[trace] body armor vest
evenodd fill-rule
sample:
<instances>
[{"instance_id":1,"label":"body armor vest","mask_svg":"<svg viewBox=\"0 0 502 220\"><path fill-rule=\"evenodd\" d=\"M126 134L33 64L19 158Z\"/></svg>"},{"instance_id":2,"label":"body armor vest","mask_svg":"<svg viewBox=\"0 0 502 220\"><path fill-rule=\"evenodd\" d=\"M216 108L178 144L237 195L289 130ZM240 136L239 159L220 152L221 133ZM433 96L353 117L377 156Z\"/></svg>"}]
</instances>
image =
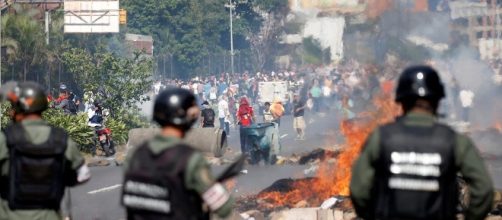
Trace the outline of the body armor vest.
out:
<instances>
[{"instance_id":1,"label":"body armor vest","mask_svg":"<svg viewBox=\"0 0 502 220\"><path fill-rule=\"evenodd\" d=\"M397 122L382 127L380 139L380 159L374 164L377 168L376 177L376 186L373 193L376 219L385 219L442 220L455 219L457 200L456 168L454 162L455 132L446 126L435 123L432 127L416 126L406 126L401 118Z\"/></svg>"},{"instance_id":2,"label":"body armor vest","mask_svg":"<svg viewBox=\"0 0 502 220\"><path fill-rule=\"evenodd\" d=\"M7 145L9 149L9 178L2 183L7 185L2 192L2 197L6 198L11 209L50 209L59 210L61 200L64 194L65 182L65 174L67 163L64 155L67 147L67 135L65 131L59 128L51 127L50 137L45 143L37 145L31 143L27 140L23 126L19 124L15 124L7 127L4 132L7 139Z\"/></svg>"},{"instance_id":3,"label":"body armor vest","mask_svg":"<svg viewBox=\"0 0 502 220\"><path fill-rule=\"evenodd\" d=\"M121 202L126 207L128 219L185 219L190 220L209 219L209 215L202 210L203 201L197 192L186 188L185 181L186 170L188 161L195 151L189 146L182 144L178 144L169 148L158 154L154 154L149 148L147 142L136 150L133 157L131 158L129 167L125 175Z\"/></svg>"}]
</instances>

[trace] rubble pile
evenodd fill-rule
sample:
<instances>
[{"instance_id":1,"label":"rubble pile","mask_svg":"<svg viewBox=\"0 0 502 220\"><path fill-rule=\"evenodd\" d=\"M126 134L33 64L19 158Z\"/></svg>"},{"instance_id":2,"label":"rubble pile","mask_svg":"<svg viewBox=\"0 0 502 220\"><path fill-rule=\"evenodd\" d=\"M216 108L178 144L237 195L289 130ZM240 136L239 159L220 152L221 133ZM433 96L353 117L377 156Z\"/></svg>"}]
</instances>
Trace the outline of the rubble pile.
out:
<instances>
[{"instance_id":1,"label":"rubble pile","mask_svg":"<svg viewBox=\"0 0 502 220\"><path fill-rule=\"evenodd\" d=\"M333 162L339 156L341 152L340 148L318 148L313 151L301 154L293 154L288 157L278 156L277 160L276 165L313 165L321 163L319 162L329 161Z\"/></svg>"},{"instance_id":2,"label":"rubble pile","mask_svg":"<svg viewBox=\"0 0 502 220\"><path fill-rule=\"evenodd\" d=\"M258 196L249 196L245 197L242 197L237 200L237 210L245 220L251 217L262 216L266 219L278 220L282 219L337 219L342 220L355 218L355 214L351 204L350 199L343 197L333 197L325 201L333 201L330 206L326 207L318 206L312 206L305 200L300 201L296 205L291 207L287 206L276 206L258 198Z\"/></svg>"},{"instance_id":3,"label":"rubble pile","mask_svg":"<svg viewBox=\"0 0 502 220\"><path fill-rule=\"evenodd\" d=\"M275 165L316 165L322 162L334 163L334 162L341 152L340 148L317 148L315 150L301 154L292 154L290 157L278 156ZM206 159L210 165L221 166L219 165L231 164L239 155L238 153L228 149L227 154L223 157L216 157L208 155L204 155Z\"/></svg>"},{"instance_id":4,"label":"rubble pile","mask_svg":"<svg viewBox=\"0 0 502 220\"><path fill-rule=\"evenodd\" d=\"M237 211L241 213L247 213L251 211L260 213L272 219L273 215L277 217L274 219L291 219L289 218L278 218L278 216L288 215L295 212L290 210L302 209L305 212L316 214L318 209L335 209L342 213L347 212L353 212L352 205L348 197L340 196L335 196L323 201L318 198L312 196L308 196L300 198L290 198L286 195L291 195L290 192L298 189L294 188L298 185L311 184L315 182L317 178L290 179L281 179L275 182L271 185L257 194L256 195L244 196L237 199ZM270 198L271 193L279 194L284 196L283 200L288 200L287 202L279 203L277 202L277 198ZM327 213L326 211L322 213Z\"/></svg>"}]
</instances>

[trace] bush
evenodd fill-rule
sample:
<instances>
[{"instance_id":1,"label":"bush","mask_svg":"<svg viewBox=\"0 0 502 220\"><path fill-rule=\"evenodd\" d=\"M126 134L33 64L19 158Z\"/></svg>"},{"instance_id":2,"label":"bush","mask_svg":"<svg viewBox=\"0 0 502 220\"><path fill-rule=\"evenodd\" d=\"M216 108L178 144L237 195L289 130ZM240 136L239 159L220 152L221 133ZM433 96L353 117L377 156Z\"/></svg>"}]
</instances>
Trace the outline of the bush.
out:
<instances>
[{"instance_id":1,"label":"bush","mask_svg":"<svg viewBox=\"0 0 502 220\"><path fill-rule=\"evenodd\" d=\"M95 132L93 128L88 126L88 118L86 113L80 113L76 115L70 115L66 114L60 109L51 108L43 113L43 117L50 125L62 128L67 131L70 137L78 144L81 151L90 152L91 146L95 144ZM122 111L119 117L112 118L112 117L107 118L105 125L111 129L115 144L125 144L127 140L129 130L135 128L147 128L153 126L147 118L140 115L138 111L129 111L131 112ZM10 103L4 102L0 105L1 121L1 127L4 128L11 120L9 115Z\"/></svg>"},{"instance_id":2,"label":"bush","mask_svg":"<svg viewBox=\"0 0 502 220\"><path fill-rule=\"evenodd\" d=\"M124 144L127 142L129 130L136 128L148 128L154 126L151 122L147 117L142 116L138 110L124 110L122 109L113 117L108 118L106 122L106 126L110 128L112 131L114 142L117 144Z\"/></svg>"},{"instance_id":3,"label":"bush","mask_svg":"<svg viewBox=\"0 0 502 220\"><path fill-rule=\"evenodd\" d=\"M121 121L126 124L127 129L140 128L148 128L153 126L150 119L140 114L139 110L135 109L136 110L130 110L128 111L124 110L120 111L120 113L116 116L120 116L120 121Z\"/></svg>"},{"instance_id":4,"label":"bush","mask_svg":"<svg viewBox=\"0 0 502 220\"><path fill-rule=\"evenodd\" d=\"M95 144L94 140L95 136L95 132L93 128L92 128L87 125L88 121L88 117L85 113L81 113L74 115L65 114L62 110L50 108L43 113L43 117L47 122L53 126L63 128L69 135L79 146L81 151L90 152L90 147Z\"/></svg>"},{"instance_id":5,"label":"bush","mask_svg":"<svg viewBox=\"0 0 502 220\"><path fill-rule=\"evenodd\" d=\"M91 147L94 143L95 133L94 129L86 125L87 124L88 119L86 113L81 113L77 115L70 115L63 113L63 111L59 109L50 108L42 114L44 120L46 120L50 125L64 129L69 135L78 145L81 151L90 152ZM4 128L12 121L8 113L10 110L10 103L4 101L1 105L1 127Z\"/></svg>"},{"instance_id":6,"label":"bush","mask_svg":"<svg viewBox=\"0 0 502 220\"><path fill-rule=\"evenodd\" d=\"M11 106L9 102L3 102L0 104L1 120L1 128L5 128L7 125L11 120L9 113Z\"/></svg>"},{"instance_id":7,"label":"bush","mask_svg":"<svg viewBox=\"0 0 502 220\"><path fill-rule=\"evenodd\" d=\"M108 118L105 123L106 127L110 128L112 132L112 134L113 140L115 144L123 144L127 141L128 135L128 130L129 130L126 126L126 124L122 121L111 118Z\"/></svg>"}]
</instances>

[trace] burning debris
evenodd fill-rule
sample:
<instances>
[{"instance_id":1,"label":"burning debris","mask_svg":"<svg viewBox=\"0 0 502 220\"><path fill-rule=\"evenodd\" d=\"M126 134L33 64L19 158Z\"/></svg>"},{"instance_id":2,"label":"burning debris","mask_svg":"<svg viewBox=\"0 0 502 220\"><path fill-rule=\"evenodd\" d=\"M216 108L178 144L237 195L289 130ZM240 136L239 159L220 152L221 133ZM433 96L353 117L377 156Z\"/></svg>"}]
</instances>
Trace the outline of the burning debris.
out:
<instances>
[{"instance_id":1,"label":"burning debris","mask_svg":"<svg viewBox=\"0 0 502 220\"><path fill-rule=\"evenodd\" d=\"M341 152L340 150L332 151L333 150L321 149L317 149L307 154L300 157L298 163L301 165L309 164L318 160L319 161L324 161L328 159L332 159L338 157Z\"/></svg>"},{"instance_id":2,"label":"burning debris","mask_svg":"<svg viewBox=\"0 0 502 220\"><path fill-rule=\"evenodd\" d=\"M302 179L281 179L275 182L270 186L260 192L256 195L241 197L237 202L237 210L243 212L247 210L259 210L266 215L282 210L294 208L299 208L316 207L324 209L331 209L336 208L345 211L352 211L352 205L349 198L342 196L335 196L323 201L318 198L314 197L298 192L297 185L313 184L319 179L315 178L304 178ZM294 197L299 195L303 196L305 197Z\"/></svg>"},{"instance_id":3,"label":"burning debris","mask_svg":"<svg viewBox=\"0 0 502 220\"><path fill-rule=\"evenodd\" d=\"M336 160L336 159L341 152L340 148L335 150L329 149L319 148L309 152L300 155L294 154L289 157L284 157L280 156L279 155L277 160L276 165L312 165L322 163L320 162L331 161Z\"/></svg>"},{"instance_id":4,"label":"burning debris","mask_svg":"<svg viewBox=\"0 0 502 220\"><path fill-rule=\"evenodd\" d=\"M374 128L384 123L392 121L396 116L400 114L400 110L396 105L391 97L387 96L377 96L373 102L374 107L371 111L360 114L357 118L343 121L340 126L340 130L345 138L345 142L340 150L334 151L323 149L318 149L308 154L292 159L301 164L309 164L318 163L315 177L299 179L282 179L277 181L267 188L255 195L244 197L238 200L238 211L259 210L267 215L276 211L293 208L319 207L324 203L325 206L336 199L332 206L337 209L344 211L351 210L352 206L349 198L349 185L351 177L351 170L352 164L359 154L366 138Z\"/></svg>"},{"instance_id":5,"label":"burning debris","mask_svg":"<svg viewBox=\"0 0 502 220\"><path fill-rule=\"evenodd\" d=\"M375 127L393 120L396 116L400 114L400 110L389 96L378 96L373 103L374 110L360 114L354 119L343 121L340 126L340 130L346 140L340 149L318 149L302 155L294 155L288 158L279 158L278 164L289 164L312 165L308 170L315 173L315 177L280 179L265 189L254 195L240 197L237 201L237 211L244 213L259 213L267 219L354 219L355 217L349 195L349 185L351 177L351 170L352 164L359 154L366 138ZM502 143L502 134L499 129L500 125L498 123L491 129L476 132L471 129L471 135L480 139L491 140L486 143ZM493 215L501 215L502 205L496 205ZM463 206L468 201L464 189L462 189L464 197L459 198ZM498 219L492 215L489 219Z\"/></svg>"}]
</instances>

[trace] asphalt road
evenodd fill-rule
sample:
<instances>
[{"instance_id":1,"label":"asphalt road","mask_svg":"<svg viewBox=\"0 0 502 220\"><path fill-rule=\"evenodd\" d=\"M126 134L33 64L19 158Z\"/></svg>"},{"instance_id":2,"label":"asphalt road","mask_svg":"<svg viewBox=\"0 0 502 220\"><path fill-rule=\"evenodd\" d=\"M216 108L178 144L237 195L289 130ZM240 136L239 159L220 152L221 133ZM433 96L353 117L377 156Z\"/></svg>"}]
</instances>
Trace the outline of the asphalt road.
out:
<instances>
[{"instance_id":1,"label":"asphalt road","mask_svg":"<svg viewBox=\"0 0 502 220\"><path fill-rule=\"evenodd\" d=\"M81 186L76 187L70 190L71 208L73 219L80 220L113 220L124 219L124 212L119 203L120 194L122 179L122 168L114 165L106 167L95 167L91 168L92 178L89 182ZM281 122L280 132L282 137L281 141L282 147L282 155L287 156L296 153L311 151L316 148L330 145L329 140L333 141L333 138L329 138L337 126L336 117L314 117L312 124L308 125L305 141L295 141L296 134L292 127L292 116L285 116ZM305 166L263 166L246 167L248 173L237 178L237 183L233 193L236 195L253 194L269 186L278 179L304 176L304 170L309 168ZM229 146L234 151L239 151L239 137L237 128L232 128L230 133ZM225 167L213 167L215 174L221 171Z\"/></svg>"},{"instance_id":2,"label":"asphalt road","mask_svg":"<svg viewBox=\"0 0 502 220\"><path fill-rule=\"evenodd\" d=\"M113 220L124 219L124 211L119 204L120 192L120 185L122 182L122 168L113 165L106 167L95 167L91 169L92 174L92 178L88 183L71 189L71 211L74 219L81 220ZM313 122L308 124L305 141L294 141L296 134L292 127L292 120L291 116L286 116L282 119L280 128L282 149L281 155L288 156L294 153L299 153L311 151L319 147L333 146L337 143L341 143L344 139L337 133L339 121L335 115L328 115L324 117L315 116L309 118L307 115L307 121L313 120ZM236 196L256 193L270 185L278 179L293 177L294 178L304 177L304 170L309 168L306 166L248 166L246 169L248 173L237 178L236 186L233 192ZM502 160L487 160L487 163L492 173L492 177L497 188L502 189ZM229 145L235 153L240 151L238 130L232 128L230 134ZM225 167L213 167L213 173L219 173Z\"/></svg>"}]
</instances>

